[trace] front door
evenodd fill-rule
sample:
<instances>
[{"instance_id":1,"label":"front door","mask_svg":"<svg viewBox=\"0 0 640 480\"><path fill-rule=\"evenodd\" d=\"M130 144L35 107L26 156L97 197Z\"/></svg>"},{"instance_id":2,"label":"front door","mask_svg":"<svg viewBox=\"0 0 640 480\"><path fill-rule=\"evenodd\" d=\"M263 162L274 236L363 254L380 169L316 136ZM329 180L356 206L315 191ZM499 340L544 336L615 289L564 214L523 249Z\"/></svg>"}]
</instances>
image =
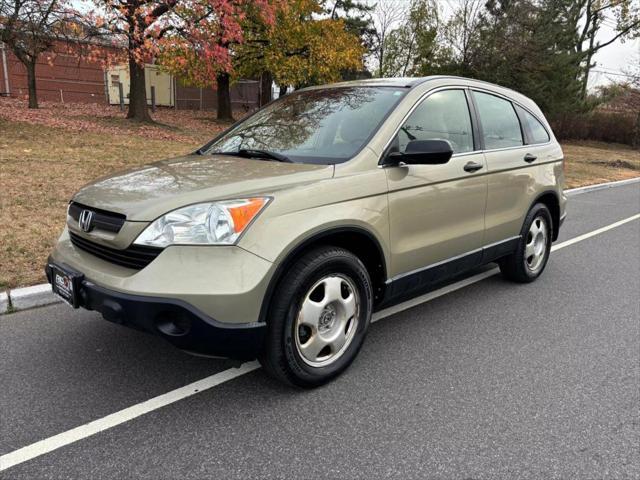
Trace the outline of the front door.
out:
<instances>
[{"instance_id":1,"label":"front door","mask_svg":"<svg viewBox=\"0 0 640 480\"><path fill-rule=\"evenodd\" d=\"M391 251L391 281L406 290L479 264L483 245L484 219L487 196L486 162L474 136L468 94L464 89L448 89L437 91L422 99L400 128L390 147L390 151L403 151L411 140L443 139L449 141L455 154L445 165L405 165L386 168L389 190L390 237Z\"/></svg>"}]
</instances>

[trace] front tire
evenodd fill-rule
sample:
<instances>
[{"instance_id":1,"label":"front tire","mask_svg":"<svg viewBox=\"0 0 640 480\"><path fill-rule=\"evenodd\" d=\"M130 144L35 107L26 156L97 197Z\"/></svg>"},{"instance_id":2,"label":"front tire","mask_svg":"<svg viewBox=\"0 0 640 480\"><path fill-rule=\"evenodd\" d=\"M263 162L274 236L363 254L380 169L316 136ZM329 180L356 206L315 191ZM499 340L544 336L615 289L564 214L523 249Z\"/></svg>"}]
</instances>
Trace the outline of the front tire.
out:
<instances>
[{"instance_id":1,"label":"front tire","mask_svg":"<svg viewBox=\"0 0 640 480\"><path fill-rule=\"evenodd\" d=\"M533 206L526 216L518 245L514 253L498 261L503 276L510 280L521 283L527 283L535 281L543 272L549 259L551 248L553 229L552 217L548 209L544 204L538 203Z\"/></svg>"},{"instance_id":2,"label":"front tire","mask_svg":"<svg viewBox=\"0 0 640 480\"><path fill-rule=\"evenodd\" d=\"M324 384L337 376L353 362L363 342L370 322L372 310L372 286L367 270L359 259L349 251L336 247L327 246L312 250L297 260L277 288L268 320L268 328L266 344L260 360L266 371L279 380L301 387L310 388Z\"/></svg>"}]
</instances>

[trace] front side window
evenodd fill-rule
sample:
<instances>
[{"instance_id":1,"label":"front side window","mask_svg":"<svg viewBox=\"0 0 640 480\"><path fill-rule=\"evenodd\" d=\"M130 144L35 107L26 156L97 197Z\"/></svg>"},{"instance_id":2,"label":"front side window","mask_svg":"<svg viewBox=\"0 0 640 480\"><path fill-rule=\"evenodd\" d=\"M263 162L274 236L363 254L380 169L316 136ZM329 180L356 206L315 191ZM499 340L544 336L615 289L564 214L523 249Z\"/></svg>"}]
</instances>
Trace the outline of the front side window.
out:
<instances>
[{"instance_id":1,"label":"front side window","mask_svg":"<svg viewBox=\"0 0 640 480\"><path fill-rule=\"evenodd\" d=\"M523 139L519 121L513 106L511 102L494 95L478 92L473 92L481 122L484 141L484 146L486 150L505 148L519 146L523 145Z\"/></svg>"},{"instance_id":2,"label":"front side window","mask_svg":"<svg viewBox=\"0 0 640 480\"><path fill-rule=\"evenodd\" d=\"M530 137L530 143L535 144L545 143L549 141L550 137L547 131L540 121L530 113L524 109L518 106L516 106L520 116L526 124L528 128Z\"/></svg>"},{"instance_id":3,"label":"front side window","mask_svg":"<svg viewBox=\"0 0 640 480\"><path fill-rule=\"evenodd\" d=\"M210 144L203 153L208 154L220 153L231 154L251 150L269 151L282 158L298 163L329 164L341 163L351 158L363 148L389 113L406 93L406 89L391 87L339 87L295 92L265 107Z\"/></svg>"},{"instance_id":4,"label":"front side window","mask_svg":"<svg viewBox=\"0 0 640 480\"><path fill-rule=\"evenodd\" d=\"M460 153L473 151L473 140L471 119L465 94L463 90L445 90L433 94L427 97L411 114L400 129L396 141L396 148L403 153L411 140L429 140L436 139L449 141L454 153Z\"/></svg>"}]
</instances>

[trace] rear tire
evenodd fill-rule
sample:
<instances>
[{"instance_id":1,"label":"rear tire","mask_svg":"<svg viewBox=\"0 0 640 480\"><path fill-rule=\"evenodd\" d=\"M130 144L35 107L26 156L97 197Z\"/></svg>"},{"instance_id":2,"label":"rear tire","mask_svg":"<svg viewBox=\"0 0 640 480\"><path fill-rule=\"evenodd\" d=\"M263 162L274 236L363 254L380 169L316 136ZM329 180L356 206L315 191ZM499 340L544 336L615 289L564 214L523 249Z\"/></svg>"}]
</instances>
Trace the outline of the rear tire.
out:
<instances>
[{"instance_id":1,"label":"rear tire","mask_svg":"<svg viewBox=\"0 0 640 480\"><path fill-rule=\"evenodd\" d=\"M500 270L505 278L520 283L527 283L535 281L543 272L548 261L551 248L552 238L554 228L551 215L548 209L544 204L538 203L533 206L525 218L517 248L515 252L499 261Z\"/></svg>"},{"instance_id":2,"label":"rear tire","mask_svg":"<svg viewBox=\"0 0 640 480\"><path fill-rule=\"evenodd\" d=\"M349 251L336 247L326 246L312 250L297 260L277 287L270 311L266 342L259 360L267 372L279 380L304 388L312 388L326 383L344 371L353 361L362 345L370 322L372 310L372 286L367 270L359 259Z\"/></svg>"}]
</instances>

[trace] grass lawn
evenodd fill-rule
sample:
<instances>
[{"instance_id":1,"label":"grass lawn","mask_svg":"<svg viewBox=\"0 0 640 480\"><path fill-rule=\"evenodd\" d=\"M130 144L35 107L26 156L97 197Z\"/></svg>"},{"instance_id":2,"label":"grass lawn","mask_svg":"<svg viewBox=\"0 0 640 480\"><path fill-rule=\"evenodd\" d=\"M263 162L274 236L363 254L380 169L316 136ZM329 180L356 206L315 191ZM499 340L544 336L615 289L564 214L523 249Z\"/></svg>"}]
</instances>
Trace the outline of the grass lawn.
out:
<instances>
[{"instance_id":1,"label":"grass lawn","mask_svg":"<svg viewBox=\"0 0 640 480\"><path fill-rule=\"evenodd\" d=\"M81 186L98 177L132 166L191 152L226 126L210 121L213 113L179 112L171 121L159 126L143 126L131 129L118 110L112 108L113 117L86 118L86 115L76 116L71 120L55 109L53 118L22 118L16 123L3 109L4 100L0 98L0 290L44 282L43 265L63 226L68 200Z\"/></svg>"},{"instance_id":2,"label":"grass lawn","mask_svg":"<svg viewBox=\"0 0 640 480\"><path fill-rule=\"evenodd\" d=\"M22 103L12 100L0 99L0 290L44 282L43 265L63 226L68 199L85 183L111 172L192 151L226 126L212 121L213 113L161 111L156 114L156 119L161 125L131 127L116 108L100 106L63 106L46 103L40 111L28 112ZM567 162L567 188L640 176L640 151L623 146L598 143L579 142L563 144Z\"/></svg>"},{"instance_id":3,"label":"grass lawn","mask_svg":"<svg viewBox=\"0 0 640 480\"><path fill-rule=\"evenodd\" d=\"M572 188L610 181L622 180L636 177L640 177L640 150L624 145L595 142L582 141L580 142L564 142L562 145L565 156L566 188Z\"/></svg>"}]
</instances>

